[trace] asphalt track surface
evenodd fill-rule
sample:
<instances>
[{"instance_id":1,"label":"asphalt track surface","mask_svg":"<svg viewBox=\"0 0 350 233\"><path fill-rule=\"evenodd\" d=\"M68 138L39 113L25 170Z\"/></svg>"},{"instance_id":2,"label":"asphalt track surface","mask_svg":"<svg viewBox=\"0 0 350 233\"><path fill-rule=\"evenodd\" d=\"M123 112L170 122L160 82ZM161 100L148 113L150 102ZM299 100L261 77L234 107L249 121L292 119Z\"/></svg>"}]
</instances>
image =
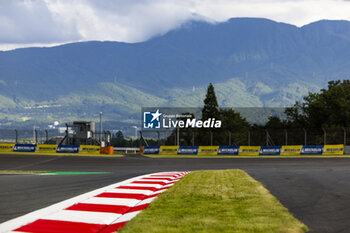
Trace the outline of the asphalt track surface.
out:
<instances>
[{"instance_id":1,"label":"asphalt track surface","mask_svg":"<svg viewBox=\"0 0 350 233\"><path fill-rule=\"evenodd\" d=\"M286 158L280 159L276 158L220 159L192 159L188 158L178 159L159 159L137 156L127 156L123 158L55 156L32 155L28 154L20 155L8 155L0 154L0 170L29 170L111 172L111 174L80 175L41 176L35 175L0 175L0 223L80 194L137 176L154 172L182 170L187 171L217 169L231 169L236 168L245 170L256 179L264 184L280 201L286 207L299 219L311 228L311 232L336 232L341 233L350 232L350 158L310 158L298 159Z\"/></svg>"}]
</instances>

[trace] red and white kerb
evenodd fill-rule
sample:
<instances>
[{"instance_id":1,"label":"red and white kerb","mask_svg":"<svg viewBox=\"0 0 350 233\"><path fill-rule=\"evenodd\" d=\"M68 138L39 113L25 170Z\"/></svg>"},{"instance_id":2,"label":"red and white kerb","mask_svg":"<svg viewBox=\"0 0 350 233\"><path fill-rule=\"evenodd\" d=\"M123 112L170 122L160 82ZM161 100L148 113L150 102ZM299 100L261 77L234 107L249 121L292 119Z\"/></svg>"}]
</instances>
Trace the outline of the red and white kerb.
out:
<instances>
[{"instance_id":1,"label":"red and white kerb","mask_svg":"<svg viewBox=\"0 0 350 233\"><path fill-rule=\"evenodd\" d=\"M141 176L100 189L89 193L43 209L15 219L11 220L0 225L0 233L8 233L68 233L110 233L118 230L145 208L160 194L168 189L177 181L190 172L164 172Z\"/></svg>"}]
</instances>

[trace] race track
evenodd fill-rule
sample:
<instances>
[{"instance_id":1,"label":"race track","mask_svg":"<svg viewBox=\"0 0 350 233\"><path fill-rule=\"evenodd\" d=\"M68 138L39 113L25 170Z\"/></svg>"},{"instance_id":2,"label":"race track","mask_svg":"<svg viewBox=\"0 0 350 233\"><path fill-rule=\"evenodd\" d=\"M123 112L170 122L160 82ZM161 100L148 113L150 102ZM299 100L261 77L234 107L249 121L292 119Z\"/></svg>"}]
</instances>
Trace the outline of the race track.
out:
<instances>
[{"instance_id":1,"label":"race track","mask_svg":"<svg viewBox=\"0 0 350 233\"><path fill-rule=\"evenodd\" d=\"M0 170L17 170L66 171L111 172L110 174L55 175L46 176L34 175L10 175L0 174L0 223L13 218L89 191L136 176L154 172L182 170L227 169L237 168L245 170L256 179L261 182L299 219L309 226L312 232L348 232L350 225L348 218L350 214L350 159L346 158L320 159L322 158L286 159L269 158L265 159L258 158L240 159L156 159L138 156L128 156L124 158L51 156L32 155L28 154L18 155L11 154L7 155L1 154L0 159Z\"/></svg>"}]
</instances>

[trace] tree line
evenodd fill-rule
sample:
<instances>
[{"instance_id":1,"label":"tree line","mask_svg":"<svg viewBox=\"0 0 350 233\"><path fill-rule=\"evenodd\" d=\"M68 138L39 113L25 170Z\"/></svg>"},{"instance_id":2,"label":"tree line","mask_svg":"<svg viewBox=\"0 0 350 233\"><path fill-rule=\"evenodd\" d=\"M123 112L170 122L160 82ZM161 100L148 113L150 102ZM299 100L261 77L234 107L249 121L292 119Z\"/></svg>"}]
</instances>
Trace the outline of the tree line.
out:
<instances>
[{"instance_id":1,"label":"tree line","mask_svg":"<svg viewBox=\"0 0 350 233\"><path fill-rule=\"evenodd\" d=\"M227 108L219 108L213 85L209 84L202 111L202 121L213 117L222 121L222 127L219 129L213 129L209 131L204 129L182 129L181 137L183 141L179 144L192 145L194 140L196 145L219 145L227 142L228 138L237 144L247 144L247 139L246 135L247 131L281 130L287 130L316 129L320 131L324 128L337 130L345 128L350 125L350 80L336 81L329 81L327 88L323 89L316 93L309 92L303 99L303 101L298 101L291 107L286 108L284 111L286 118L282 119L277 116L270 116L265 124L259 125L255 124L251 124L238 112L233 109ZM167 140L168 144L174 144L175 131ZM210 138L214 133L215 137Z\"/></svg>"},{"instance_id":2,"label":"tree line","mask_svg":"<svg viewBox=\"0 0 350 233\"><path fill-rule=\"evenodd\" d=\"M238 112L231 108L220 108L217 101L214 86L210 83L208 87L201 113L201 120L204 121L210 118L214 118L222 122L221 128L206 129L200 128L182 128L180 131L180 145L221 145L229 139L238 144L246 144L247 138L243 132L258 130L307 129L315 128L320 129L324 128L341 129L350 125L350 80L337 81L329 81L327 88L323 89L316 93L310 92L304 97L302 101L298 101L291 107L286 108L284 111L286 118L282 119L276 116L270 116L264 125L251 124ZM139 143L139 140L126 140L120 131L116 137L112 138L112 144L130 146L134 146ZM174 145L177 141L177 131L174 129L170 136L163 140L161 144ZM160 144L155 139L148 139L150 145ZM183 115L189 115L192 113L183 113ZM192 114L192 118L196 117Z\"/></svg>"}]
</instances>

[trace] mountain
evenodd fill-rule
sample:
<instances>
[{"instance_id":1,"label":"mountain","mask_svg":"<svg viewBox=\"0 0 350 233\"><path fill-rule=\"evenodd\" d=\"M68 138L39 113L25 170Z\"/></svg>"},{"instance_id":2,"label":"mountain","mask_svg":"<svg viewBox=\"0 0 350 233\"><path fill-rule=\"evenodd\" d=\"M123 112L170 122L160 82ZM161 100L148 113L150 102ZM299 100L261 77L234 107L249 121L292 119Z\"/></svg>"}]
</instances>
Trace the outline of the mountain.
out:
<instances>
[{"instance_id":1,"label":"mountain","mask_svg":"<svg viewBox=\"0 0 350 233\"><path fill-rule=\"evenodd\" d=\"M103 111L107 120L135 124L140 115L140 106L201 106L207 86L210 82L214 84L220 105L228 107L255 107L268 106L272 107L289 106L311 91L317 91L326 85L327 81L337 79L348 79L350 75L350 22L322 20L302 27L256 18L233 18L226 22L213 24L199 21L189 21L179 28L141 43L100 42L96 41L76 43L47 48L27 48L0 52L0 127L19 124L47 123L57 119L63 121L78 119L98 119L98 112Z\"/></svg>"}]
</instances>

